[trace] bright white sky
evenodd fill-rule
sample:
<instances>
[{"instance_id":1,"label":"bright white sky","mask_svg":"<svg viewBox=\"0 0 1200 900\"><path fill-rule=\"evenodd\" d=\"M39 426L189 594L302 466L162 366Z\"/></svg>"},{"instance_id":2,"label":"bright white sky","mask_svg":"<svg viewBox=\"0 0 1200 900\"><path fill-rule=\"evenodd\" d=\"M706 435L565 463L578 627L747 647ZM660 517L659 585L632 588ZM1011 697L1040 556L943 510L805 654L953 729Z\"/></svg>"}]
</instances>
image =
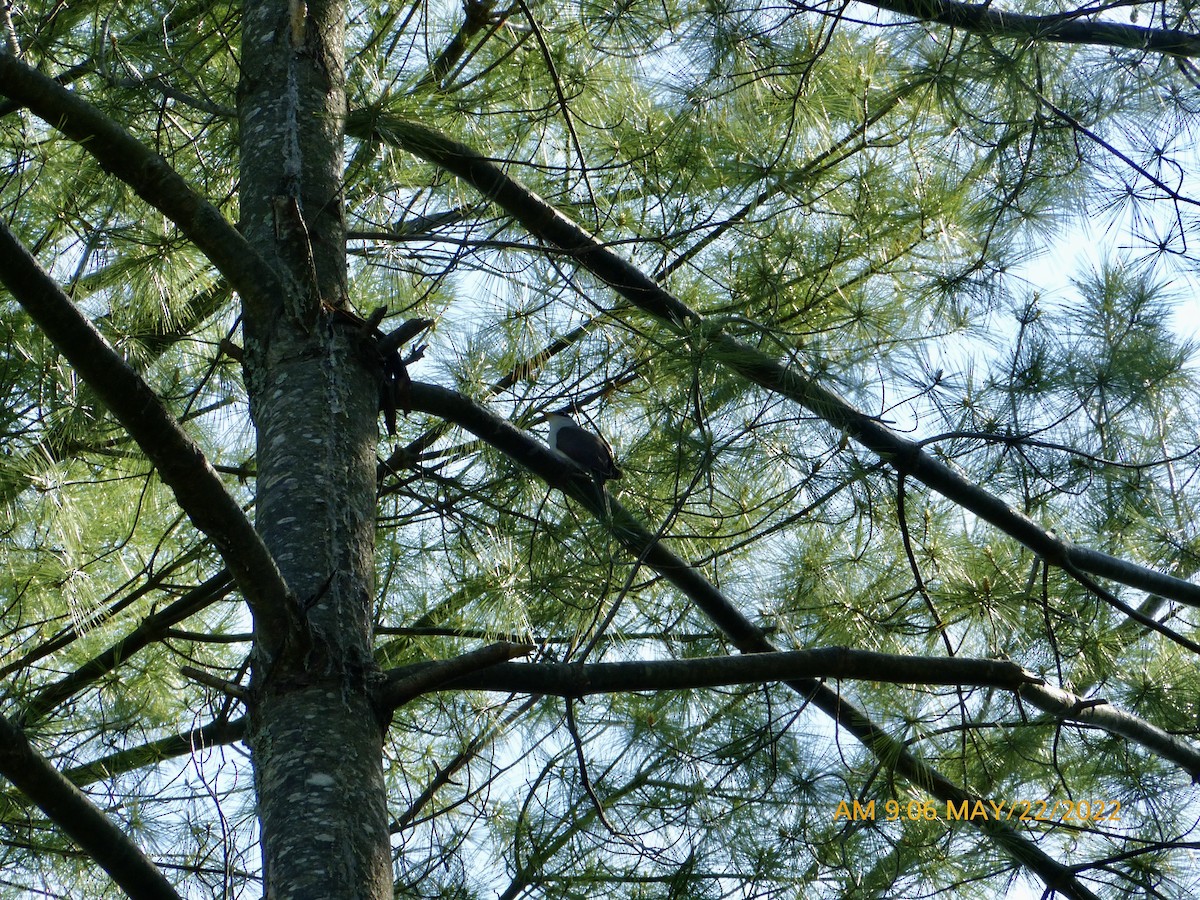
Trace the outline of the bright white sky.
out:
<instances>
[{"instance_id":1,"label":"bright white sky","mask_svg":"<svg viewBox=\"0 0 1200 900\"><path fill-rule=\"evenodd\" d=\"M1077 292L1071 281L1122 257L1121 243L1126 234L1096 234L1085 223L1067 234L1051 249L1019 269L1017 274L1029 282L1030 289L1038 291L1045 302L1056 305L1070 302ZM1176 266L1174 277L1169 281L1176 307L1175 326L1181 334L1200 342L1200 284L1196 277Z\"/></svg>"}]
</instances>

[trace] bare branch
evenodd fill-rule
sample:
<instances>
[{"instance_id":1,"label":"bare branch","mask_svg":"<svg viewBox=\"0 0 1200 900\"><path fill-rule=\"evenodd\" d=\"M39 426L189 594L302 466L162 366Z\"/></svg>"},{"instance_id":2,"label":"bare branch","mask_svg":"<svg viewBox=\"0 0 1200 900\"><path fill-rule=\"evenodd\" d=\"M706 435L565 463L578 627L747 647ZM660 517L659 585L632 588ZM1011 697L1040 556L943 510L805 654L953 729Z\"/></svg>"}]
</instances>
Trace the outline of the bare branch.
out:
<instances>
[{"instance_id":1,"label":"bare branch","mask_svg":"<svg viewBox=\"0 0 1200 900\"><path fill-rule=\"evenodd\" d=\"M809 650L755 653L738 656L586 664L566 663L504 663L452 679L432 688L438 690L467 689L539 694L577 698L595 694L699 689L735 685L780 682L805 678L861 680L897 684L986 686L1015 691L1026 686L1044 684L1042 679L1011 661L986 659L908 656L838 647ZM388 678L406 678L440 664L423 663L394 670Z\"/></svg>"},{"instance_id":2,"label":"bare branch","mask_svg":"<svg viewBox=\"0 0 1200 900\"><path fill-rule=\"evenodd\" d=\"M4 717L0 715L0 772L31 800L66 834L106 871L126 894L135 900L179 900L179 896L163 874L129 837L46 759L34 750L24 733Z\"/></svg>"},{"instance_id":3,"label":"bare branch","mask_svg":"<svg viewBox=\"0 0 1200 900\"><path fill-rule=\"evenodd\" d=\"M212 747L229 745L244 739L247 725L244 717L228 720L219 718L205 725L147 743L124 749L64 771L63 775L74 785L84 785L157 764L162 761L188 755Z\"/></svg>"},{"instance_id":4,"label":"bare branch","mask_svg":"<svg viewBox=\"0 0 1200 900\"><path fill-rule=\"evenodd\" d=\"M778 650L765 634L695 568L671 551L614 499L604 497L585 474L573 475L549 448L468 398L447 389L415 382L410 393L414 408L434 413L458 424L530 468L551 484L570 494L610 528L615 538L633 555L655 570L697 605L744 653L764 653ZM903 777L942 801L974 805L980 798L939 773L827 684L811 678L788 678L785 684L826 714ZM1071 871L1004 822L985 821L971 823L992 838L1006 852L1038 874L1049 887L1074 900L1094 900L1095 896Z\"/></svg>"},{"instance_id":5,"label":"bare branch","mask_svg":"<svg viewBox=\"0 0 1200 900\"><path fill-rule=\"evenodd\" d=\"M924 21L930 21L993 37L1125 48L1185 57L1200 57L1200 35L1175 29L1148 28L1135 25L1089 19L1082 13L1065 13L1041 16L1001 11L990 4L971 4L946 0L861 0L870 5ZM808 4L796 3L804 9Z\"/></svg>"},{"instance_id":6,"label":"bare branch","mask_svg":"<svg viewBox=\"0 0 1200 900\"><path fill-rule=\"evenodd\" d=\"M295 613L285 583L260 536L196 444L184 432L149 385L110 346L5 226L0 222L0 280L142 448L195 526L212 540L260 625L267 625L266 634L283 636L292 632L286 626ZM264 648L269 656L281 648Z\"/></svg>"},{"instance_id":7,"label":"bare branch","mask_svg":"<svg viewBox=\"0 0 1200 900\"><path fill-rule=\"evenodd\" d=\"M172 220L230 282L253 313L267 315L273 307L273 299L283 294L276 274L214 206L197 194L166 161L81 97L9 54L0 54L0 93L24 105L95 157L105 169L131 187L142 199Z\"/></svg>"},{"instance_id":8,"label":"bare branch","mask_svg":"<svg viewBox=\"0 0 1200 900\"><path fill-rule=\"evenodd\" d=\"M379 709L389 714L401 705L422 694L439 688L445 683L533 652L536 648L532 645L498 642L447 660L439 660L395 670L387 674L386 680L376 695L376 704Z\"/></svg>"},{"instance_id":9,"label":"bare branch","mask_svg":"<svg viewBox=\"0 0 1200 900\"><path fill-rule=\"evenodd\" d=\"M836 647L811 650L749 653L742 656L588 664L560 663L501 663L456 677L436 678L446 671L444 662L427 662L399 668L387 673L388 685L416 685L425 680L423 690L482 690L577 698L595 694L696 689L735 685L815 679L858 680L897 684L993 687L1015 692L1032 705L1059 718L1091 725L1127 738L1179 765L1196 781L1200 780L1200 749L1102 700L1087 699L1047 685L1042 678L1007 660L913 656Z\"/></svg>"},{"instance_id":10,"label":"bare branch","mask_svg":"<svg viewBox=\"0 0 1200 900\"><path fill-rule=\"evenodd\" d=\"M1002 530L1053 565L1078 569L1200 608L1200 586L1106 554L1073 545L928 453L919 444L893 431L877 418L864 413L808 375L725 332L720 322L708 321L541 198L476 151L432 129L404 120L393 120L378 129L391 140L465 180L510 213L535 236L564 251L627 300L696 344L711 359L755 384L793 400L846 433L894 467Z\"/></svg>"},{"instance_id":11,"label":"bare branch","mask_svg":"<svg viewBox=\"0 0 1200 900\"><path fill-rule=\"evenodd\" d=\"M1103 699L1086 699L1043 683L1023 685L1019 690L1020 697L1038 708L1058 718L1093 726L1109 733L1127 738L1154 753L1179 765L1189 773L1193 783L1200 783L1200 751L1187 742L1140 718L1117 708Z\"/></svg>"}]
</instances>

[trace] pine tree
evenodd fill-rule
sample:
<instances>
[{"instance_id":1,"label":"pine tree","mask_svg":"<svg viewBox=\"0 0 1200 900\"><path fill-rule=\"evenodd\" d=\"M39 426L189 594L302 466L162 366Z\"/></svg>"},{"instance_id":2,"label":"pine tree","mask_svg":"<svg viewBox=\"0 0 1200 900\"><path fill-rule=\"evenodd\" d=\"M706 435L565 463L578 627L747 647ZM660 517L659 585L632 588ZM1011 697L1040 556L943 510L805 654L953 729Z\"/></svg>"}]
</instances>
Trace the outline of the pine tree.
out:
<instances>
[{"instance_id":1,"label":"pine tree","mask_svg":"<svg viewBox=\"0 0 1200 900\"><path fill-rule=\"evenodd\" d=\"M0 375L4 706L0 707L0 890L4 895L317 898L931 896L1191 896L1197 814L1197 421L1194 140L1200 30L1188 3L1001 7L953 2L796 3L348 4L331 0L158 5L34 2L3 10ZM625 477L604 487L545 445L544 415L565 408L613 444ZM1096 252L1073 271L1062 256L1084 243Z\"/></svg>"}]
</instances>

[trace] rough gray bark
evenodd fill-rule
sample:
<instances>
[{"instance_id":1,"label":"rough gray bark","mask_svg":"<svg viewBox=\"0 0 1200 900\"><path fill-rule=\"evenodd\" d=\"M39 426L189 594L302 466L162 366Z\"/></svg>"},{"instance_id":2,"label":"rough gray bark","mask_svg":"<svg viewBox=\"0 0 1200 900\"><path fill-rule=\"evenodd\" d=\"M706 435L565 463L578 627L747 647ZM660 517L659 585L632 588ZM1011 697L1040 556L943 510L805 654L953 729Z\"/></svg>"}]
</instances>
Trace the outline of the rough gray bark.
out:
<instances>
[{"instance_id":1,"label":"rough gray bark","mask_svg":"<svg viewBox=\"0 0 1200 900\"><path fill-rule=\"evenodd\" d=\"M245 366L258 446L257 528L277 561L299 611L295 633L283 636L258 634L248 733L255 770L267 895L271 897L378 898L391 896L390 855L382 764L383 727L368 694L375 672L370 652L378 379L364 333L328 314L346 303L345 229L340 191L345 110L342 3L263 0L245 4L240 92L242 229L252 247L277 269L284 289L268 313L244 309Z\"/></svg>"}]
</instances>

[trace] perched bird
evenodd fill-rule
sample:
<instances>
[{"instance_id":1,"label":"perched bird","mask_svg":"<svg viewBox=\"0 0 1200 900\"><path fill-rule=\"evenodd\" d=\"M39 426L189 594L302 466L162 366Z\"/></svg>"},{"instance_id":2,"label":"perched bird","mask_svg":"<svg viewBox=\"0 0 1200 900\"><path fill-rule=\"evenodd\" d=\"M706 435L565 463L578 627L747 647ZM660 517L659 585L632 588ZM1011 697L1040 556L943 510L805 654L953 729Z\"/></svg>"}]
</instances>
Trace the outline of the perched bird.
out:
<instances>
[{"instance_id":1,"label":"perched bird","mask_svg":"<svg viewBox=\"0 0 1200 900\"><path fill-rule=\"evenodd\" d=\"M548 413L547 418L549 425L549 447L571 460L591 475L601 487L606 480L621 478L623 473L616 465L611 448L603 438L580 427L564 412Z\"/></svg>"}]
</instances>

